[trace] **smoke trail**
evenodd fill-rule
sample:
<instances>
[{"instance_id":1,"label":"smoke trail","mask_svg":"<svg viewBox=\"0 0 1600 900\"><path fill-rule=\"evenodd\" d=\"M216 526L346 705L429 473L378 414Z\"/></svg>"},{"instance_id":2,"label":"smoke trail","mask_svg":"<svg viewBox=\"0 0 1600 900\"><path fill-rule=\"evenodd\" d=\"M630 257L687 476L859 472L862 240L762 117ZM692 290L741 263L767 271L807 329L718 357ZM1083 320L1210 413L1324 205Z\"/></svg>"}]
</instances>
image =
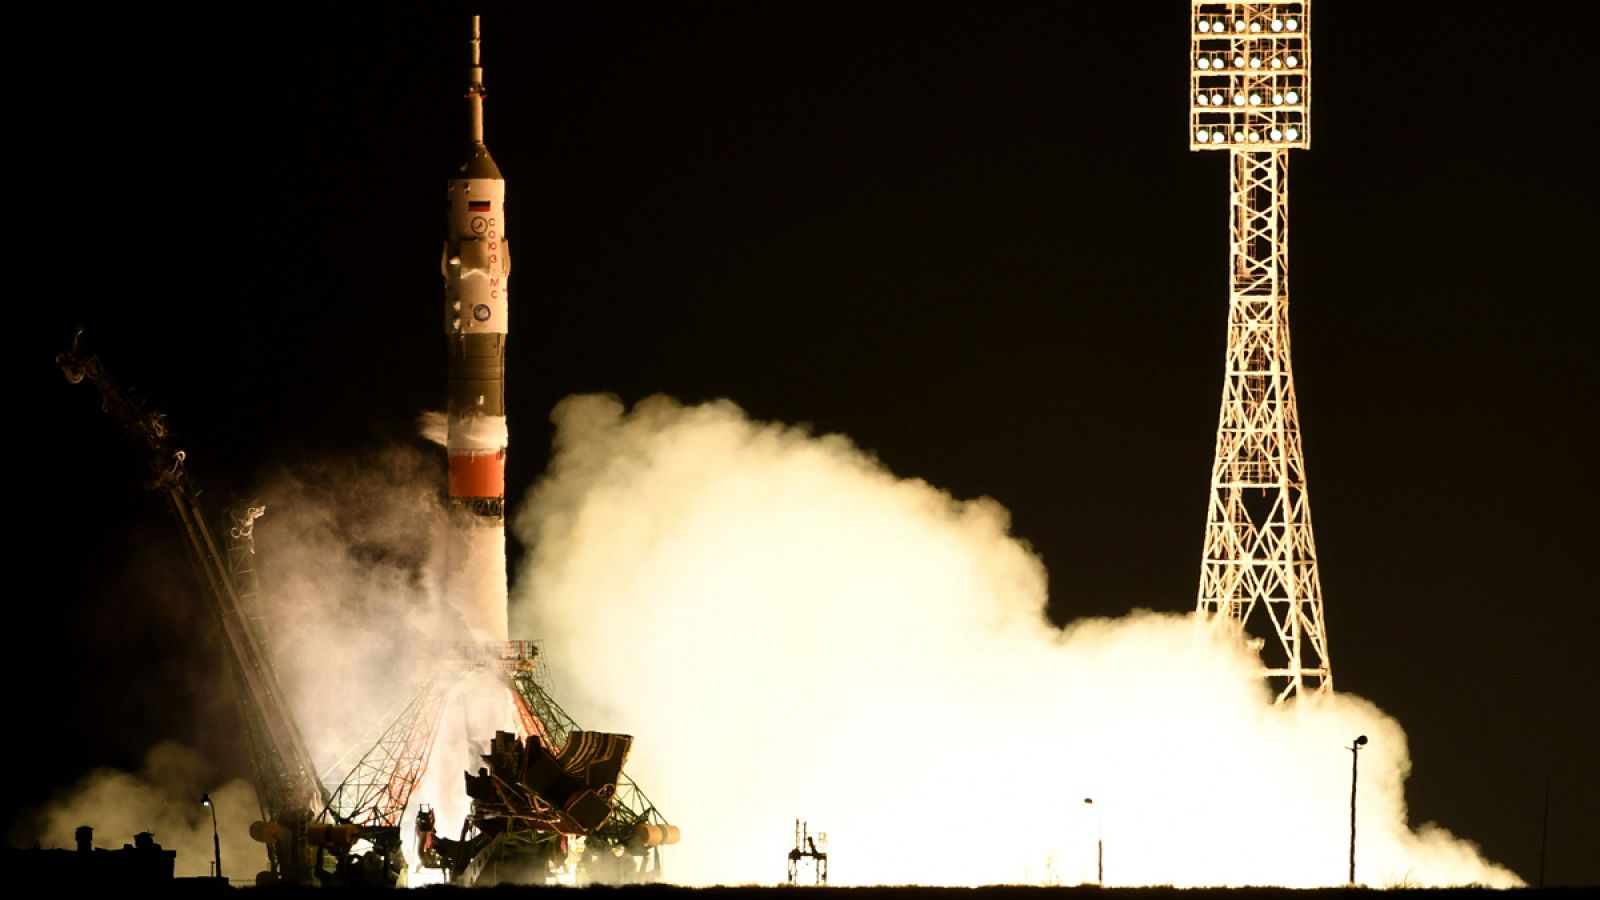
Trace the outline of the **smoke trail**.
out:
<instances>
[{"instance_id":1,"label":"smoke trail","mask_svg":"<svg viewBox=\"0 0 1600 900\"><path fill-rule=\"evenodd\" d=\"M957 501L921 481L898 479L843 438L750 421L728 401L690 407L656 396L626 412L614 398L582 395L557 406L555 457L516 524L533 553L521 580L513 631L542 637L562 700L585 726L637 734L630 770L685 835L668 859L671 880L697 884L781 881L793 817L804 817L832 835L832 880L854 884L1093 881L1096 838L1104 836L1106 881L1115 884L1314 886L1345 881L1351 738L1372 738L1361 759L1360 873L1371 884L1519 884L1512 872L1483 860L1475 846L1431 825L1410 829L1402 793L1410 762L1400 724L1358 696L1336 695L1276 708L1256 672L1259 663L1227 635L1187 616L1141 612L1054 628L1045 620L1045 572L993 500Z\"/></svg>"},{"instance_id":2,"label":"smoke trail","mask_svg":"<svg viewBox=\"0 0 1600 900\"><path fill-rule=\"evenodd\" d=\"M234 881L249 880L268 863L263 846L248 838L248 825L260 816L254 791L249 784L238 779L218 786L210 769L196 752L175 743L165 742L150 748L139 773L108 769L94 770L58 794L49 805L36 813L31 829L43 847L74 847L74 829L85 824L95 827L94 846L111 849L132 843L134 834L149 830L164 849L177 850L174 873L179 877L208 876L213 856L211 812L198 801L207 792L215 803L224 874Z\"/></svg>"}]
</instances>

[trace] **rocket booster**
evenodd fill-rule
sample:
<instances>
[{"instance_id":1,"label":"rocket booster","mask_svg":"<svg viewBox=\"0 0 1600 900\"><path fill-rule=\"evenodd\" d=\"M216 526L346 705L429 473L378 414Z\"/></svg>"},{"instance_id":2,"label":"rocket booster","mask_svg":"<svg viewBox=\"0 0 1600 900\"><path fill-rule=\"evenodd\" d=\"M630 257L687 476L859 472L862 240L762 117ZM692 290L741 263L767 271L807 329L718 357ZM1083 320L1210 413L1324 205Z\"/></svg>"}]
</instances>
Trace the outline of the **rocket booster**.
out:
<instances>
[{"instance_id":1,"label":"rocket booster","mask_svg":"<svg viewBox=\"0 0 1600 900\"><path fill-rule=\"evenodd\" d=\"M444 321L448 352L447 444L451 524L446 556L446 599L463 612L469 626L481 640L506 640L506 585L504 531L505 470L507 439L504 398L505 345L508 332L508 284L510 260L505 233L505 181L484 144L483 88L478 17L474 15L468 90L471 138L465 163L448 183L447 233L441 266L445 284Z\"/></svg>"}]
</instances>

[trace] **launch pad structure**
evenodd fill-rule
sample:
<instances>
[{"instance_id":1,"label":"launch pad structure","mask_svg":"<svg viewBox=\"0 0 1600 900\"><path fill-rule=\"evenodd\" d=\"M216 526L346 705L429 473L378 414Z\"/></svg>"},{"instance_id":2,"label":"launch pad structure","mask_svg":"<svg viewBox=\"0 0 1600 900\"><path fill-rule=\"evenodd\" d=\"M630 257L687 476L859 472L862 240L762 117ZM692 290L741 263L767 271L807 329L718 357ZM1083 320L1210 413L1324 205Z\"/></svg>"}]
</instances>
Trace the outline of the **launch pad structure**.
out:
<instances>
[{"instance_id":1,"label":"launch pad structure","mask_svg":"<svg viewBox=\"0 0 1600 900\"><path fill-rule=\"evenodd\" d=\"M1230 286L1226 360L1197 601L1199 613L1229 618L1246 631L1265 620L1274 639L1255 639L1279 703L1300 694L1330 692L1333 684L1290 353L1288 258L1288 167L1290 151L1311 147L1310 0L1283 2L1222 2L1191 0L1189 130L1191 151L1226 150L1230 166Z\"/></svg>"}]
</instances>

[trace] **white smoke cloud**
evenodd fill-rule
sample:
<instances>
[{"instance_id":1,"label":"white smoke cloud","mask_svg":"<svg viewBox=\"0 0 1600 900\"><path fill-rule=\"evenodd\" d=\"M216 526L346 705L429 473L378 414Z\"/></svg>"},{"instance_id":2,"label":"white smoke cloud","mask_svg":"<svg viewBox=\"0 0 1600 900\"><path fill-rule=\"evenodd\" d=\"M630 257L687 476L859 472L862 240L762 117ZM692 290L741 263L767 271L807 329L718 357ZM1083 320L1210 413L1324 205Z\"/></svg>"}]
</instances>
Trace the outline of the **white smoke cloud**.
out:
<instances>
[{"instance_id":1,"label":"white smoke cloud","mask_svg":"<svg viewBox=\"0 0 1600 900\"><path fill-rule=\"evenodd\" d=\"M579 396L558 405L553 465L516 521L533 553L520 582L512 632L542 637L560 701L587 727L637 735L629 770L685 836L668 855L668 878L689 885L781 881L796 816L831 834L831 876L837 884L1077 882L1095 879L1095 841L1103 834L1108 884L1313 886L1344 883L1347 873L1350 741L1360 733L1372 739L1361 755L1358 874L1371 885L1518 884L1516 876L1438 826L1408 827L1403 789L1409 766L1404 731L1375 705L1346 693L1275 707L1241 643L1190 616L1145 612L1050 626L1042 563L1010 532L1007 512L991 500L958 501L921 481L898 478L843 438L750 421L729 401L689 407L656 396L627 411L613 397Z\"/></svg>"},{"instance_id":2,"label":"white smoke cloud","mask_svg":"<svg viewBox=\"0 0 1600 900\"><path fill-rule=\"evenodd\" d=\"M211 812L199 800L208 792L215 806L224 875L234 882L249 882L268 865L264 846L249 839L248 826L260 816L253 787L241 779L219 784L207 762L192 750L170 741L151 747L138 773L103 768L87 773L37 813L34 831L41 846L73 848L78 825L94 827L94 847L114 849L133 842L134 834L148 830L164 849L177 851L173 872L180 877L209 876L214 855Z\"/></svg>"}]
</instances>

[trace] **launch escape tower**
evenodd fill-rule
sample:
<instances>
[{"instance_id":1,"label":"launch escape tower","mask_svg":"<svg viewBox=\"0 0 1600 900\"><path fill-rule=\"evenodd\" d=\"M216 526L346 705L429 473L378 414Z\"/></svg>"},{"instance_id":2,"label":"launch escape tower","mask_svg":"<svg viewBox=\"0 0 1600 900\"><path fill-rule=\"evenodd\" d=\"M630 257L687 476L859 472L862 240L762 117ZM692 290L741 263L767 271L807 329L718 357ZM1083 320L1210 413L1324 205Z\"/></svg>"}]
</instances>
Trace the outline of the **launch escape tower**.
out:
<instances>
[{"instance_id":1,"label":"launch escape tower","mask_svg":"<svg viewBox=\"0 0 1600 900\"><path fill-rule=\"evenodd\" d=\"M1191 2L1190 150L1227 150L1230 163L1230 298L1225 372L1197 602L1201 613L1227 616L1245 630L1265 617L1270 623L1277 642L1259 639L1266 675L1280 702L1302 693L1331 691L1332 680L1290 356L1287 262L1288 151L1310 147L1310 2Z\"/></svg>"}]
</instances>

